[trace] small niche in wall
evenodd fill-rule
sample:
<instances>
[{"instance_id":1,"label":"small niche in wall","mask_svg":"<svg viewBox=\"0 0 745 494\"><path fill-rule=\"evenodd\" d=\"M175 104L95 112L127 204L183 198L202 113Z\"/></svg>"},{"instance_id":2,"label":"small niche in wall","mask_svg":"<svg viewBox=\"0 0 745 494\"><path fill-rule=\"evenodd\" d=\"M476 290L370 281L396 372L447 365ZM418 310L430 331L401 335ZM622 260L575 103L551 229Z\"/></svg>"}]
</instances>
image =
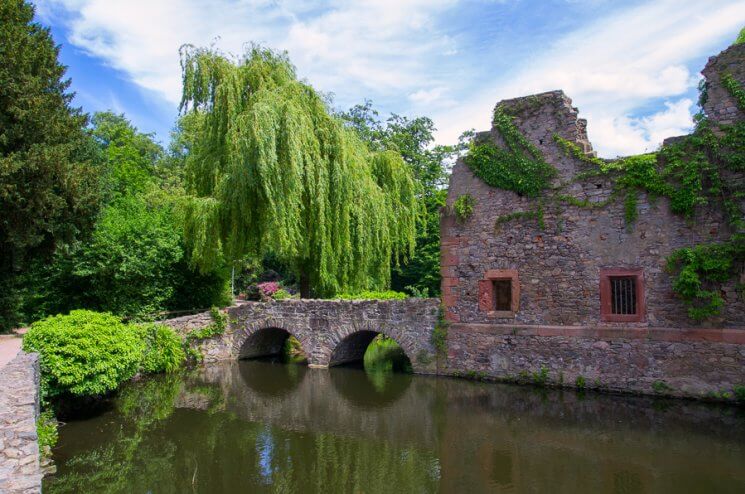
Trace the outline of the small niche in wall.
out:
<instances>
[{"instance_id":1,"label":"small niche in wall","mask_svg":"<svg viewBox=\"0 0 745 494\"><path fill-rule=\"evenodd\" d=\"M479 308L481 312L486 312L489 317L500 318L514 318L519 308L520 289L517 270L513 269L493 269L487 271L483 279L479 281Z\"/></svg>"}]
</instances>

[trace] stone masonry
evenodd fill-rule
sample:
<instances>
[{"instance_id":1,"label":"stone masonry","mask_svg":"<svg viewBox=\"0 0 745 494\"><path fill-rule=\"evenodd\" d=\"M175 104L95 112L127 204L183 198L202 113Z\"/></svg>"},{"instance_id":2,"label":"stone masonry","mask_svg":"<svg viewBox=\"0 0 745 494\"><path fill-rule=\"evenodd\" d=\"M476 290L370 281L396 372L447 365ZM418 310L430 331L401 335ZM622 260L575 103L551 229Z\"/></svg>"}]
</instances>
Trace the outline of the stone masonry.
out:
<instances>
[{"instance_id":1,"label":"stone masonry","mask_svg":"<svg viewBox=\"0 0 745 494\"><path fill-rule=\"evenodd\" d=\"M379 333L393 338L404 350L411 361L415 372L426 373L434 372L435 350L431 342L431 335L437 321L439 300L434 299L406 299L408 300L358 301L324 300L287 300L267 302L247 302L227 309L229 323L224 335L197 343L207 363L276 354L280 352L286 338L291 334L298 339L308 357L309 366L326 367L361 359L368 344ZM183 334L211 323L210 315L206 313L163 321Z\"/></svg>"},{"instance_id":2,"label":"stone masonry","mask_svg":"<svg viewBox=\"0 0 745 494\"><path fill-rule=\"evenodd\" d=\"M4 494L23 494L40 493L42 476L36 426L39 413L39 369L38 354L29 354L21 352L0 371L0 492Z\"/></svg>"},{"instance_id":3,"label":"stone masonry","mask_svg":"<svg viewBox=\"0 0 745 494\"><path fill-rule=\"evenodd\" d=\"M573 384L580 375L590 385L617 390L699 396L745 386L745 301L737 289L738 279L723 284L720 291L726 303L720 317L698 324L688 318L686 306L672 292L670 274L665 270L666 257L677 248L728 239L732 233L719 210L702 208L691 221L671 212L666 198L652 200L639 192L638 218L633 225L626 225L623 196L597 208L548 203L540 205L537 200L485 185L461 160L453 168L446 207L441 220L441 263L443 300L450 325L448 367L450 372L476 371L499 379L514 379L546 369L549 381ZM566 155L554 140L555 134L578 145L586 154L593 154L586 132L587 125L564 92L554 91L498 103L514 118L515 125L558 172L555 184L568 183L566 193L583 202L598 203L608 200L612 191L611 179L603 177L573 182L573 177L587 166L582 160ZM705 70L708 99L704 108L712 122L727 124L745 118L743 113L722 86L718 74L725 69L744 86L745 82L745 44L731 47L709 61ZM638 317L612 318L601 303L601 277L633 273L639 295ZM513 299L508 311L492 309L493 280L510 279ZM454 202L465 193L475 198L474 212L466 221L459 221L451 211ZM497 219L518 212L534 211L540 206L544 212L543 228L530 216L497 223ZM503 145L498 132L494 129L476 136Z\"/></svg>"}]
</instances>

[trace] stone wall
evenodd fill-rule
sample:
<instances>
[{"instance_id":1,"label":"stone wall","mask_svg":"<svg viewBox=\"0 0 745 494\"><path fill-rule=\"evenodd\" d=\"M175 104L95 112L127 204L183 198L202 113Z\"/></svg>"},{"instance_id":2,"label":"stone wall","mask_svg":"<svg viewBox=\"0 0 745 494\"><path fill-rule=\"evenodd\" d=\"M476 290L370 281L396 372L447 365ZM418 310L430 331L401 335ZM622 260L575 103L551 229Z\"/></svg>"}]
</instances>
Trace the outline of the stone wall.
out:
<instances>
[{"instance_id":1,"label":"stone wall","mask_svg":"<svg viewBox=\"0 0 745 494\"><path fill-rule=\"evenodd\" d=\"M42 476L36 425L39 414L39 381L40 377L38 355L21 352L0 371L0 492L4 494L28 494L41 492L41 482Z\"/></svg>"},{"instance_id":2,"label":"stone wall","mask_svg":"<svg viewBox=\"0 0 745 494\"><path fill-rule=\"evenodd\" d=\"M431 335L437 320L439 300L433 299L379 300L362 301L313 300L304 299L266 302L246 302L227 309L228 327L223 335L196 343L204 357L205 363L278 353L288 335L293 335L300 341L311 366L325 367L360 358L361 341L372 339L373 333L381 333L394 339L404 349L416 372L427 373L434 372L435 350L431 341ZM183 334L211 323L210 315L206 313L163 321Z\"/></svg>"},{"instance_id":3,"label":"stone wall","mask_svg":"<svg viewBox=\"0 0 745 494\"><path fill-rule=\"evenodd\" d=\"M665 269L667 256L678 248L728 239L732 233L719 210L701 208L691 220L672 213L666 198L652 200L640 191L638 198L638 219L631 225L626 225L623 196L602 207L578 207L564 202L533 199L485 185L461 160L454 167L441 224L442 290L447 319L451 321L448 366L450 372L478 371L497 378L512 378L547 367L552 381L574 381L580 374L591 383L597 379L606 388L651 393L654 381L669 381L672 394L698 395L745 384L745 301L737 289L738 279L722 284L721 293L726 302L721 316L699 324L688 318L686 305L673 294L671 276ZM573 182L573 177L589 166L576 157L567 156L554 139L555 134L578 145L583 152L593 154L585 132L587 125L561 90L498 103L514 118L515 125L558 172L554 185L567 184L565 192L580 201L599 203L610 199L614 183L606 177ZM601 313L600 284L601 271L615 268L640 270L646 309L635 322L609 322ZM711 59L704 72L709 80L706 110L713 122L728 123L745 118L716 78L723 66L745 85L745 45L738 45ZM482 301L491 273L513 276L513 293L519 294L511 311L486 310ZM453 202L466 193L475 199L474 214L463 222L452 214ZM543 210L543 225L531 217L497 221L512 213L534 211ZM498 132L494 129L476 136L502 145Z\"/></svg>"}]
</instances>

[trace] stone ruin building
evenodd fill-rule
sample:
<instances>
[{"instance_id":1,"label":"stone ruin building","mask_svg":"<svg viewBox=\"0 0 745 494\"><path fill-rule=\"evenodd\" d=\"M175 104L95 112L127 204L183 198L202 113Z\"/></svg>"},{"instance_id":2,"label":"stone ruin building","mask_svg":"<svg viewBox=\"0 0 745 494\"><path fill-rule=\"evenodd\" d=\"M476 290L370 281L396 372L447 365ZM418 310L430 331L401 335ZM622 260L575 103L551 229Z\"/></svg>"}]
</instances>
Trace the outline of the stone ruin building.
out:
<instances>
[{"instance_id":1,"label":"stone ruin building","mask_svg":"<svg viewBox=\"0 0 745 494\"><path fill-rule=\"evenodd\" d=\"M586 132L587 123L563 91L554 91L499 102L497 107L513 117L514 125L557 171L551 185L564 184L563 192L576 200L557 204L489 186L474 174L462 158L454 167L441 223L442 300L449 325L447 364L452 373L473 372L500 379L541 379L573 385L648 393L662 389L673 394L701 396L745 384L745 302L742 291L743 273L718 287L725 303L719 315L701 322L690 319L685 303L672 290L673 275L666 269L666 258L678 248L727 240L734 233L718 207L699 207L692 219L671 212L669 199L638 192L635 222L627 224L623 197L613 199L614 178L608 175L576 180L587 167L586 160L560 146L556 136L568 141L585 156L595 157ZM705 114L714 125L729 124L745 120L743 105L721 82L725 71L745 88L745 45L740 43L711 58L702 72L706 81ZM473 212L466 218L458 218L453 209L457 200L466 194L472 197ZM504 148L504 141L497 128L477 134L475 142L491 142ZM744 181L741 174L726 179Z\"/></svg>"}]
</instances>

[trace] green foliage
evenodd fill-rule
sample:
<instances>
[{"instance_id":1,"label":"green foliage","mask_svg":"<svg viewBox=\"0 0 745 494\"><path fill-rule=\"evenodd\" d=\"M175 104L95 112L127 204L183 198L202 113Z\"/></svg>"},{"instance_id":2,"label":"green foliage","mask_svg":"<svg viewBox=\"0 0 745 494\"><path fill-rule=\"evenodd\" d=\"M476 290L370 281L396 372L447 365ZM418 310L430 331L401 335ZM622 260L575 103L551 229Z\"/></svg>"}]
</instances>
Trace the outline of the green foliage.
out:
<instances>
[{"instance_id":1,"label":"green foliage","mask_svg":"<svg viewBox=\"0 0 745 494\"><path fill-rule=\"evenodd\" d=\"M532 376L533 380L533 383L539 386L546 386L548 382L548 374L549 372L547 367L541 366L540 370L536 372L533 372Z\"/></svg>"},{"instance_id":2,"label":"green foliage","mask_svg":"<svg viewBox=\"0 0 745 494\"><path fill-rule=\"evenodd\" d=\"M745 385L741 385L737 386L737 385L733 387L733 392L736 400L739 402L745 403Z\"/></svg>"},{"instance_id":3,"label":"green foliage","mask_svg":"<svg viewBox=\"0 0 745 494\"><path fill-rule=\"evenodd\" d=\"M79 396L102 395L114 390L122 382L132 377L138 370L142 357L144 345L136 331L122 323L119 318L107 313L100 313L84 310L76 310L67 315L57 315L34 323L24 338L23 345L24 351L38 352L40 356L42 397L46 399L68 394Z\"/></svg>"},{"instance_id":4,"label":"green foliage","mask_svg":"<svg viewBox=\"0 0 745 494\"><path fill-rule=\"evenodd\" d=\"M282 300L294 298L292 294L288 291L285 289L281 288L278 290L273 294L272 294L271 298L275 300Z\"/></svg>"},{"instance_id":5,"label":"green foliage","mask_svg":"<svg viewBox=\"0 0 745 494\"><path fill-rule=\"evenodd\" d=\"M210 338L224 334L225 330L227 329L228 315L215 306L210 309L210 314L213 322L209 325L203 328L191 331L186 337L186 342L197 340L201 340Z\"/></svg>"},{"instance_id":6,"label":"green foliage","mask_svg":"<svg viewBox=\"0 0 745 494\"><path fill-rule=\"evenodd\" d=\"M491 142L478 143L474 141L464 161L471 170L488 185L531 197L537 197L542 191L550 186L551 179L556 175L556 170L550 165L545 162L539 150L522 135L512 121L512 117L505 113L501 108L497 107L494 113L493 125L500 135L504 143L505 147L498 146Z\"/></svg>"},{"instance_id":7,"label":"green foliage","mask_svg":"<svg viewBox=\"0 0 745 494\"><path fill-rule=\"evenodd\" d=\"M40 455L43 458L51 458L52 455L51 450L57 444L58 438L58 423L52 411L50 410L46 410L41 412L36 424L38 443Z\"/></svg>"},{"instance_id":8,"label":"green foliage","mask_svg":"<svg viewBox=\"0 0 745 494\"><path fill-rule=\"evenodd\" d=\"M137 131L123 115L117 115L110 112L101 112L95 114L93 118L92 134L101 147L104 160L105 187L106 197L108 202L121 196L141 194L147 191L156 181L156 165L163 156L163 150L158 144L154 142L152 134L143 134Z\"/></svg>"},{"instance_id":9,"label":"green foliage","mask_svg":"<svg viewBox=\"0 0 745 494\"><path fill-rule=\"evenodd\" d=\"M652 388L655 393L660 394L664 394L672 390L672 389L666 382L659 380L657 380L652 383Z\"/></svg>"},{"instance_id":10,"label":"green foliage","mask_svg":"<svg viewBox=\"0 0 745 494\"><path fill-rule=\"evenodd\" d=\"M223 268L200 274L189 267L186 259L179 206L184 193L173 178L173 170L161 173L162 150L149 135L140 133L123 117L107 113L95 115L92 131L107 159L103 166L105 172L103 184L107 202L89 239L58 249L51 262L37 262L25 278L24 312L28 321L82 307L140 319L150 319L158 311L200 308L229 303L227 272Z\"/></svg>"},{"instance_id":11,"label":"green foliage","mask_svg":"<svg viewBox=\"0 0 745 494\"><path fill-rule=\"evenodd\" d=\"M737 272L738 263L745 261L745 235L734 235L729 242L713 244L702 244L692 247L675 250L668 258L667 265L669 271L678 271L673 283L673 289L685 302L688 306L688 316L699 321L718 314L725 302L716 286L732 278Z\"/></svg>"},{"instance_id":12,"label":"green foliage","mask_svg":"<svg viewBox=\"0 0 745 494\"><path fill-rule=\"evenodd\" d=\"M371 102L367 101L362 105L357 105L341 116L347 125L356 131L372 150L393 150L399 153L412 170L420 190L418 197L422 212L417 223L416 242L417 248L406 264L393 265L391 286L394 290L407 292L414 296L437 296L440 291L440 210L445 204L448 163L465 147L462 139L458 145L434 145L435 126L431 119L424 117L409 118L393 114L382 123Z\"/></svg>"},{"instance_id":13,"label":"green foliage","mask_svg":"<svg viewBox=\"0 0 745 494\"><path fill-rule=\"evenodd\" d=\"M453 209L458 220L462 222L466 221L473 213L474 208L475 204L475 199L469 194L463 194L456 199L453 204Z\"/></svg>"},{"instance_id":14,"label":"green foliage","mask_svg":"<svg viewBox=\"0 0 745 494\"><path fill-rule=\"evenodd\" d=\"M363 360L365 370L369 372L391 371L411 373L412 369L411 363L403 350L396 341L379 333L372 341L364 353Z\"/></svg>"},{"instance_id":15,"label":"green foliage","mask_svg":"<svg viewBox=\"0 0 745 494\"><path fill-rule=\"evenodd\" d=\"M535 219L539 228L543 229L545 226L543 218L543 211L540 207L534 210L522 211L517 211L499 216L495 220L494 227L495 231L499 230L503 224L514 220L531 219Z\"/></svg>"},{"instance_id":16,"label":"green foliage","mask_svg":"<svg viewBox=\"0 0 745 494\"><path fill-rule=\"evenodd\" d=\"M447 340L449 324L445 316L446 310L443 303L439 305L438 312L438 319L431 336L431 341L439 357L445 357L447 354Z\"/></svg>"},{"instance_id":17,"label":"green foliage","mask_svg":"<svg viewBox=\"0 0 745 494\"><path fill-rule=\"evenodd\" d=\"M578 181L594 176L613 176L614 189L609 199L600 203L592 203L561 194L555 196L558 200L580 207L603 207L623 192L626 224L630 226L637 218L637 195L640 190L647 192L651 197L668 197L672 212L691 219L699 207L705 206L721 208L734 232L745 227L744 215L739 204L745 195L740 182L723 179L723 172L741 172L745 170L745 123L719 126L716 132L707 120L701 118L694 133L662 148L658 153L639 155L608 162L585 155L575 144L555 136L555 140L566 153L593 167L574 178ZM677 250L667 260L668 269L676 275L673 280L673 290L688 304L688 316L695 320L700 321L719 314L724 302L717 286L736 275L736 265L745 258L742 234L735 234L727 241L716 244L704 244ZM735 80L725 74L721 80L730 80L736 89L741 89ZM730 89L734 96L738 94L736 90Z\"/></svg>"},{"instance_id":18,"label":"green foliage","mask_svg":"<svg viewBox=\"0 0 745 494\"><path fill-rule=\"evenodd\" d=\"M128 196L119 200L104 210L90 241L78 251L72 274L86 287L92 306L123 315L142 315L163 310L174 293L174 279L175 269L183 255L179 233L174 227L174 222L168 209L147 203L142 197Z\"/></svg>"},{"instance_id":19,"label":"green foliage","mask_svg":"<svg viewBox=\"0 0 745 494\"><path fill-rule=\"evenodd\" d=\"M584 390L586 387L586 380L584 376L580 375L576 378L575 382L575 386L580 390Z\"/></svg>"},{"instance_id":20,"label":"green foliage","mask_svg":"<svg viewBox=\"0 0 745 494\"><path fill-rule=\"evenodd\" d=\"M58 51L48 29L33 22L34 10L29 2L16 0L0 2L0 132L0 253L0 332L10 329L18 322L18 310L22 301L20 277L28 271L28 259L47 260L57 247L81 237L90 229L99 207L100 199L95 143L85 131L87 116L70 106L73 96L69 89L70 82L64 78L66 68L58 62Z\"/></svg>"},{"instance_id":21,"label":"green foliage","mask_svg":"<svg viewBox=\"0 0 745 494\"><path fill-rule=\"evenodd\" d=\"M393 151L370 152L365 144L337 118L330 115L325 100L308 85L297 80L294 68L285 55L255 46L237 61L211 50L186 47L182 50L183 86L182 110L203 116L186 164L190 196L185 208L185 234L191 261L203 270L216 266L225 258L231 260L270 252L291 264L300 277L304 297L309 288L319 297L341 292L386 287L390 282L390 259L404 259L413 253L419 205L416 200L416 185L409 166Z\"/></svg>"},{"instance_id":22,"label":"green foliage","mask_svg":"<svg viewBox=\"0 0 745 494\"><path fill-rule=\"evenodd\" d=\"M721 75L721 81L723 85L728 91L735 99L740 110L745 111L745 90L739 83L732 75L731 73L726 72Z\"/></svg>"},{"instance_id":23,"label":"green foliage","mask_svg":"<svg viewBox=\"0 0 745 494\"><path fill-rule=\"evenodd\" d=\"M408 294L389 290L387 291L367 291L351 294L346 293L335 296L334 299L347 300L402 300L408 298Z\"/></svg>"},{"instance_id":24,"label":"green foliage","mask_svg":"<svg viewBox=\"0 0 745 494\"><path fill-rule=\"evenodd\" d=\"M740 30L740 31L736 39L733 44L734 45L745 43L745 27Z\"/></svg>"},{"instance_id":25,"label":"green foliage","mask_svg":"<svg viewBox=\"0 0 745 494\"><path fill-rule=\"evenodd\" d=\"M133 326L144 343L144 348L140 368L141 372L146 373L151 373L172 372L180 368L183 364L186 358L181 339L170 327L160 324L146 323Z\"/></svg>"}]
</instances>

